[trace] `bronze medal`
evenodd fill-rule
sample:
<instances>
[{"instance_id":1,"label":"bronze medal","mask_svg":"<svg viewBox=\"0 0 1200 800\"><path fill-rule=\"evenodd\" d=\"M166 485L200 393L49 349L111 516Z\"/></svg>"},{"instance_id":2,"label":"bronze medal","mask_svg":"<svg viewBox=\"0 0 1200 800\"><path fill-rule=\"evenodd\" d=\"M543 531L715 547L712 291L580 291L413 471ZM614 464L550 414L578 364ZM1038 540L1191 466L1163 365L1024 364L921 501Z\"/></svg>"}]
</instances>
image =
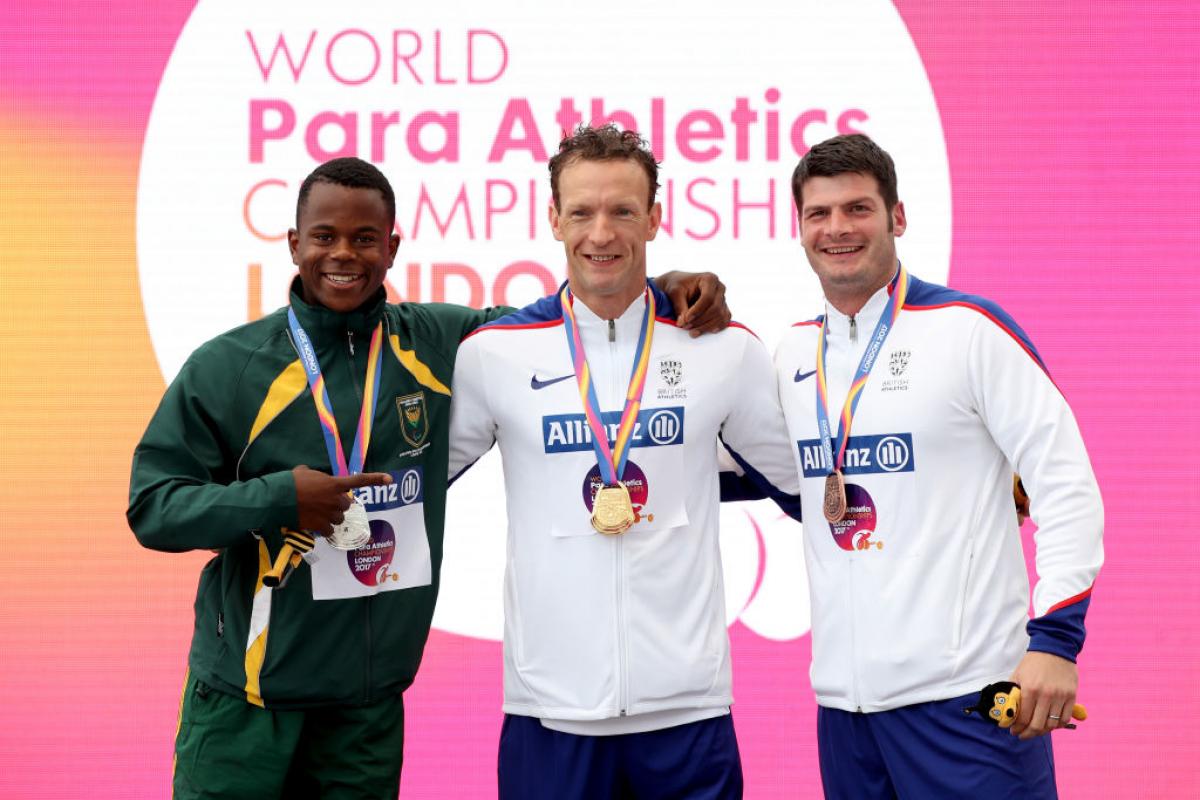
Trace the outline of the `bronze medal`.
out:
<instances>
[{"instance_id":1,"label":"bronze medal","mask_svg":"<svg viewBox=\"0 0 1200 800\"><path fill-rule=\"evenodd\" d=\"M847 499L843 474L839 471L833 471L826 477L823 507L824 517L831 523L839 522L845 517L847 510Z\"/></svg>"},{"instance_id":2,"label":"bronze medal","mask_svg":"<svg viewBox=\"0 0 1200 800\"><path fill-rule=\"evenodd\" d=\"M593 501L592 525L598 532L609 535L615 535L623 533L633 525L635 517L629 492L624 484L618 482L611 486L602 486L597 492Z\"/></svg>"}]
</instances>

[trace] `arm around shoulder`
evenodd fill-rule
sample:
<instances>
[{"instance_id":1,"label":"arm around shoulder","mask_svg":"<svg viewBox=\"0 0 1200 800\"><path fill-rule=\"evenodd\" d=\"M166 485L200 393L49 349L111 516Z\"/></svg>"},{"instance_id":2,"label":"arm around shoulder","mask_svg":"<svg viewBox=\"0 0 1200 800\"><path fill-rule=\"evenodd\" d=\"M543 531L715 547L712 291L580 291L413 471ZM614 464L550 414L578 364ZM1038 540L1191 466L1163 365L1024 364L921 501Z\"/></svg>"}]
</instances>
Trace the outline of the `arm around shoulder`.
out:
<instances>
[{"instance_id":1,"label":"arm around shoulder","mask_svg":"<svg viewBox=\"0 0 1200 800\"><path fill-rule=\"evenodd\" d=\"M455 345L476 329L488 323L513 313L516 309L505 306L497 306L481 309L449 303L426 303L420 305L431 333L435 338Z\"/></svg>"}]
</instances>

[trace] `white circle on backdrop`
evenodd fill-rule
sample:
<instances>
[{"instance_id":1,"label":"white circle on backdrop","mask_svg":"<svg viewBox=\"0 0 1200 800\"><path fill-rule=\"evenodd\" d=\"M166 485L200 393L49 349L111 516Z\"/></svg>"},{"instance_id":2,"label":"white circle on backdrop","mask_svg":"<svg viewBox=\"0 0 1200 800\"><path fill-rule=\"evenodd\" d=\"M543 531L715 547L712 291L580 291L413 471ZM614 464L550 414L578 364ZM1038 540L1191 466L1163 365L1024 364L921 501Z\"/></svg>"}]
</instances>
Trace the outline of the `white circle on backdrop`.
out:
<instances>
[{"instance_id":1,"label":"white circle on backdrop","mask_svg":"<svg viewBox=\"0 0 1200 800\"><path fill-rule=\"evenodd\" d=\"M549 156L562 132L556 114L567 97L589 122L594 99L609 113L625 110L660 153L664 228L647 250L651 275L671 269L716 271L726 283L733 314L772 346L789 324L821 313L819 288L793 231L789 177L799 157L790 132L796 120L805 147L848 129L868 133L895 157L910 225L899 247L908 268L922 278L945 284L949 272L951 205L948 163L937 107L919 55L896 8L885 0L830 4L815 0L781 4L768 0L666 2L610 13L541 0L500 8L488 3L422 4L200 0L181 33L159 86L143 147L137 206L138 268L146 319L161 372L169 381L199 343L283 304L294 269L282 235L294 220L295 194L303 177L347 140L340 126L315 124L336 114L358 125L350 153L376 162L396 187L398 226L404 238L389 284L405 299L496 302L495 279L508 264L534 261L561 280L564 258L545 221L549 190L545 161L525 147L498 148L499 132L539 142ZM434 622L442 630L490 639L501 638L505 520L476 511L504 505L498 458L489 455L461 479L450 496L441 594ZM794 638L807 632L807 593L802 560L769 561L782 524L798 537L800 529L764 502L723 514L728 609L769 638ZM545 293L536 271L518 269L503 299L520 306ZM458 122L452 143L440 125L410 126L429 112ZM419 154L456 145L456 158L426 163ZM680 127L712 132L715 121L720 134L680 142ZM436 296L432 264L465 265L445 268L444 292ZM502 121L527 108L535 129ZM759 576L759 542L770 566ZM279 129L288 116L295 122L289 135Z\"/></svg>"}]
</instances>

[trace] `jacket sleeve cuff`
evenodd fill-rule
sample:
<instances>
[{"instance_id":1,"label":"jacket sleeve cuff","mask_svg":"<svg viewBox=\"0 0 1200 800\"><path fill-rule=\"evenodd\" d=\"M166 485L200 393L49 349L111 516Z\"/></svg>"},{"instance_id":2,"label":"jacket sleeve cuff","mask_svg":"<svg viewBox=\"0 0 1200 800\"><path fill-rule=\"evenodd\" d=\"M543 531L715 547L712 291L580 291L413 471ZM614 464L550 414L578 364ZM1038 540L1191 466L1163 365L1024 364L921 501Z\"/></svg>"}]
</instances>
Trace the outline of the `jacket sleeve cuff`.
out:
<instances>
[{"instance_id":1,"label":"jacket sleeve cuff","mask_svg":"<svg viewBox=\"0 0 1200 800\"><path fill-rule=\"evenodd\" d=\"M1082 648L1086 634L1084 621L1090 600L1090 594L1077 601L1055 609L1040 617L1030 620L1027 624L1027 631L1030 637L1028 650L1049 653L1074 662Z\"/></svg>"},{"instance_id":2,"label":"jacket sleeve cuff","mask_svg":"<svg viewBox=\"0 0 1200 800\"><path fill-rule=\"evenodd\" d=\"M1058 656L1074 663L1077 659L1078 651L1071 645L1052 636L1045 635L1031 634L1030 643L1028 648L1029 652L1043 652Z\"/></svg>"}]
</instances>

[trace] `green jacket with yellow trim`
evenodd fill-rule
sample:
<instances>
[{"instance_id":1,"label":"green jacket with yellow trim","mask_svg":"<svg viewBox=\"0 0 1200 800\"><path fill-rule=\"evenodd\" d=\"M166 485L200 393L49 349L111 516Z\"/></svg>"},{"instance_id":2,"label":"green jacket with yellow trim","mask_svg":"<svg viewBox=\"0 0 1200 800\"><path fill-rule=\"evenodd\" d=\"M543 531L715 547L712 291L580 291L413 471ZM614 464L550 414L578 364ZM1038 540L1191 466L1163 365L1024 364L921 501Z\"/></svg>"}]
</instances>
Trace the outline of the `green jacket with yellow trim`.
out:
<instances>
[{"instance_id":1,"label":"green jacket with yellow trim","mask_svg":"<svg viewBox=\"0 0 1200 800\"><path fill-rule=\"evenodd\" d=\"M294 289L290 301L316 350L347 455L353 445L360 409L371 332L382 317L385 327L381 384L365 471L390 472L420 465L424 473L424 516L432 567L432 584L359 598L314 601L308 564L299 566L282 589L263 589L260 581L282 546L281 527L299 527L293 468L301 464L330 473L329 457L303 367L289 337L286 308L212 339L195 351L172 382L134 453L127 520L139 541L148 548L174 552L205 548L218 551L201 572L189 666L193 675L217 689L277 709L362 704L405 690L414 679L428 635L439 585L447 484L450 385L458 343L465 334L508 310L479 310L444 304L386 303L383 291L365 308L346 315L304 303Z\"/></svg>"}]
</instances>

